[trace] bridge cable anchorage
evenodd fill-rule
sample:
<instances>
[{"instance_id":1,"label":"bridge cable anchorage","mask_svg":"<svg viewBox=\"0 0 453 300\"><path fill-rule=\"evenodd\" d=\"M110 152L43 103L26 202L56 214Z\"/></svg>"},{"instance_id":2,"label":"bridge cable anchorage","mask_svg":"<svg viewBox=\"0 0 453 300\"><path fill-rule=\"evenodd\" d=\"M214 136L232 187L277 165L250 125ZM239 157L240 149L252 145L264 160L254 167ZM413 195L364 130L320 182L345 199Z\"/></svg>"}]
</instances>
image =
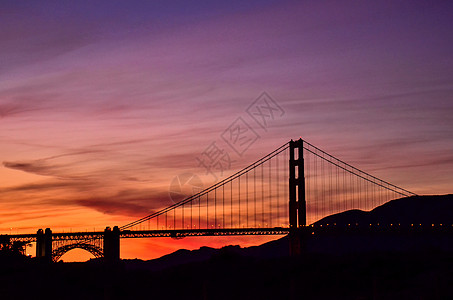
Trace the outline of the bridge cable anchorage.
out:
<instances>
[{"instance_id":1,"label":"bridge cable anchorage","mask_svg":"<svg viewBox=\"0 0 453 300\"><path fill-rule=\"evenodd\" d=\"M416 194L380 179L345 162L301 139L283 145L255 162L215 184L170 206L152 213L140 219L120 227L120 231L131 230L148 221L148 230L159 229L159 219L165 217L165 230L215 230L271 228L276 225L283 227L301 227L312 224L328 215L351 209L368 210L398 197L414 196ZM291 213L293 219L288 222L288 217ZM282 158L287 163L279 163Z\"/></svg>"}]
</instances>

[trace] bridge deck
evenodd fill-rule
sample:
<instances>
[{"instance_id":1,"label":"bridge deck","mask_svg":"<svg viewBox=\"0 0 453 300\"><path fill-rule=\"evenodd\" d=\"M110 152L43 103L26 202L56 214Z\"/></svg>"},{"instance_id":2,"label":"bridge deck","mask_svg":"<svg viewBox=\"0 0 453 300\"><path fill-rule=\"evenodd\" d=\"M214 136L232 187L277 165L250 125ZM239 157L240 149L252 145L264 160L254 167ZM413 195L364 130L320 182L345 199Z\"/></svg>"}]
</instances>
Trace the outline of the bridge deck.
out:
<instances>
[{"instance_id":1,"label":"bridge deck","mask_svg":"<svg viewBox=\"0 0 453 300\"><path fill-rule=\"evenodd\" d=\"M245 228L223 229L198 229L176 230L145 230L135 231L128 230L120 231L120 238L136 238L159 237L174 237L197 236L226 236L249 235L283 235L288 234L289 228L276 227L274 228ZM56 233L52 233L52 240L74 240L95 239L104 237L104 231L95 231L91 232L76 232ZM37 234L14 234L12 235L0 235L0 238L8 238L12 240L19 240L27 242L36 242Z\"/></svg>"},{"instance_id":2,"label":"bridge deck","mask_svg":"<svg viewBox=\"0 0 453 300\"><path fill-rule=\"evenodd\" d=\"M276 227L274 228L245 228L223 229L198 229L176 230L155 230L133 231L125 230L120 232L120 237L123 238L167 237L174 237L197 236L225 236L248 235L284 235L289 233L289 228Z\"/></svg>"},{"instance_id":3,"label":"bridge deck","mask_svg":"<svg viewBox=\"0 0 453 300\"><path fill-rule=\"evenodd\" d=\"M289 233L290 229L286 227L276 227L272 228L243 228L221 229L198 229L176 230L124 230L119 232L120 238L137 238L168 237L177 238L195 236L228 236L251 235L285 235ZM399 234L412 233L453 233L453 224L439 224L427 225L415 224L397 225L393 226L388 224L379 226L364 225L360 226L351 223L351 226L308 226L304 229L314 234L363 233L384 233L395 233ZM52 233L52 239L56 241L103 239L105 231L94 231L92 232L78 232ZM37 234L14 234L12 235L0 235L0 239L18 240L26 242L36 242Z\"/></svg>"}]
</instances>

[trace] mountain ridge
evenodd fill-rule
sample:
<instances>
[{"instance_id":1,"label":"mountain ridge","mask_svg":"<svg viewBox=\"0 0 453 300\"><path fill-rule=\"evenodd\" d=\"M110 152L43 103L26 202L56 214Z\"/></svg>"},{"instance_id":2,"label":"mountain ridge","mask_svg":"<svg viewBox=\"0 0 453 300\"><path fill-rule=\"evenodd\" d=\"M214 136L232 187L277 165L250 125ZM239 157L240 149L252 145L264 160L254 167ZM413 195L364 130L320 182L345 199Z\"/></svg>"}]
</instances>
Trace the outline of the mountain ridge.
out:
<instances>
[{"instance_id":1,"label":"mountain ridge","mask_svg":"<svg viewBox=\"0 0 453 300\"><path fill-rule=\"evenodd\" d=\"M436 195L414 196L396 199L388 202L369 211L355 210L350 210L328 216L314 223L315 226L330 224L342 225L353 224L424 224L428 225L435 224L453 224L453 194L446 195ZM411 251L419 251L428 249L453 250L453 242L451 237L441 239L435 236L398 236L390 234L384 234L377 236L362 233L353 235L336 232L332 235L312 236L305 240L304 250L310 253L344 254L362 252ZM268 242L261 245L244 248L237 246L227 246L219 249L204 247L194 250L181 249L156 259L146 261L136 260L128 260L132 267L139 265L148 269L160 270L184 264L196 263L208 260L220 256L236 255L256 259L269 259L289 256L289 239L287 235L279 239ZM140 261L140 264L134 264L134 261Z\"/></svg>"}]
</instances>

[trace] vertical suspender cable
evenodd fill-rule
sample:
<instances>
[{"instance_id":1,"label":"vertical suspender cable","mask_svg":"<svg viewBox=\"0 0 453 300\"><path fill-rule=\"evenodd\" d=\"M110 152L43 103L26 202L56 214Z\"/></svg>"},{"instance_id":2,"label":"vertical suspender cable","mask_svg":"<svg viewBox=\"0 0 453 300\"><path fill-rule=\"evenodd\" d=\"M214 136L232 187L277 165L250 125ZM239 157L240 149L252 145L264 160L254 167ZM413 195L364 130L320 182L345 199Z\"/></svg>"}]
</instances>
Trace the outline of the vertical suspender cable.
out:
<instances>
[{"instance_id":1,"label":"vertical suspender cable","mask_svg":"<svg viewBox=\"0 0 453 300\"><path fill-rule=\"evenodd\" d=\"M256 203L257 205L256 200L256 166L254 169L254 174L253 178L254 182L254 213L255 223L255 227L257 227L257 210Z\"/></svg>"},{"instance_id":2,"label":"vertical suspender cable","mask_svg":"<svg viewBox=\"0 0 453 300\"><path fill-rule=\"evenodd\" d=\"M262 225L264 226L265 219L264 214L265 210L264 205L264 166L265 165L261 164L261 197L262 215Z\"/></svg>"},{"instance_id":3,"label":"vertical suspender cable","mask_svg":"<svg viewBox=\"0 0 453 300\"><path fill-rule=\"evenodd\" d=\"M241 228L241 178L239 175L238 180L238 202L239 207L238 212L239 212L238 219L238 228Z\"/></svg>"},{"instance_id":4,"label":"vertical suspender cable","mask_svg":"<svg viewBox=\"0 0 453 300\"><path fill-rule=\"evenodd\" d=\"M269 184L268 182L269 188L269 195L268 199L269 205L269 214L268 227L272 227L272 185L271 174L272 168L271 161L273 160L269 160L268 163L269 169L268 167L269 173Z\"/></svg>"},{"instance_id":5,"label":"vertical suspender cable","mask_svg":"<svg viewBox=\"0 0 453 300\"><path fill-rule=\"evenodd\" d=\"M277 214L277 220L278 220L277 224L279 227L281 223L280 220L280 215L279 211L280 205L280 201L279 184L280 184L279 177L279 171L280 173L279 166L279 155L278 155L275 157L276 161L276 188L277 206L277 210L276 208Z\"/></svg>"},{"instance_id":6,"label":"vertical suspender cable","mask_svg":"<svg viewBox=\"0 0 453 300\"><path fill-rule=\"evenodd\" d=\"M249 186L248 175L248 171L246 174L246 227L249 228L249 196L249 189L248 184Z\"/></svg>"}]
</instances>

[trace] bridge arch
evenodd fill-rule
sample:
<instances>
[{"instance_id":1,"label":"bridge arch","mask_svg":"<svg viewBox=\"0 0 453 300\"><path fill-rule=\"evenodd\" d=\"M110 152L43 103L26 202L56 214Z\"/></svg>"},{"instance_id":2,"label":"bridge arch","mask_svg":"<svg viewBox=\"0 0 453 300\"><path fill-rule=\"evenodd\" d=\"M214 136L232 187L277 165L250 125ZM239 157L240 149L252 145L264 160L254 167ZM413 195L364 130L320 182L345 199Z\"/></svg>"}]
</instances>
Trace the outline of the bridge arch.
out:
<instances>
[{"instance_id":1,"label":"bridge arch","mask_svg":"<svg viewBox=\"0 0 453 300\"><path fill-rule=\"evenodd\" d=\"M104 256L103 249L94 245L82 242L78 243L74 243L61 246L57 248L52 251L52 261L57 262L63 255L71 250L76 249L82 249L90 253L96 258L100 258Z\"/></svg>"}]
</instances>

